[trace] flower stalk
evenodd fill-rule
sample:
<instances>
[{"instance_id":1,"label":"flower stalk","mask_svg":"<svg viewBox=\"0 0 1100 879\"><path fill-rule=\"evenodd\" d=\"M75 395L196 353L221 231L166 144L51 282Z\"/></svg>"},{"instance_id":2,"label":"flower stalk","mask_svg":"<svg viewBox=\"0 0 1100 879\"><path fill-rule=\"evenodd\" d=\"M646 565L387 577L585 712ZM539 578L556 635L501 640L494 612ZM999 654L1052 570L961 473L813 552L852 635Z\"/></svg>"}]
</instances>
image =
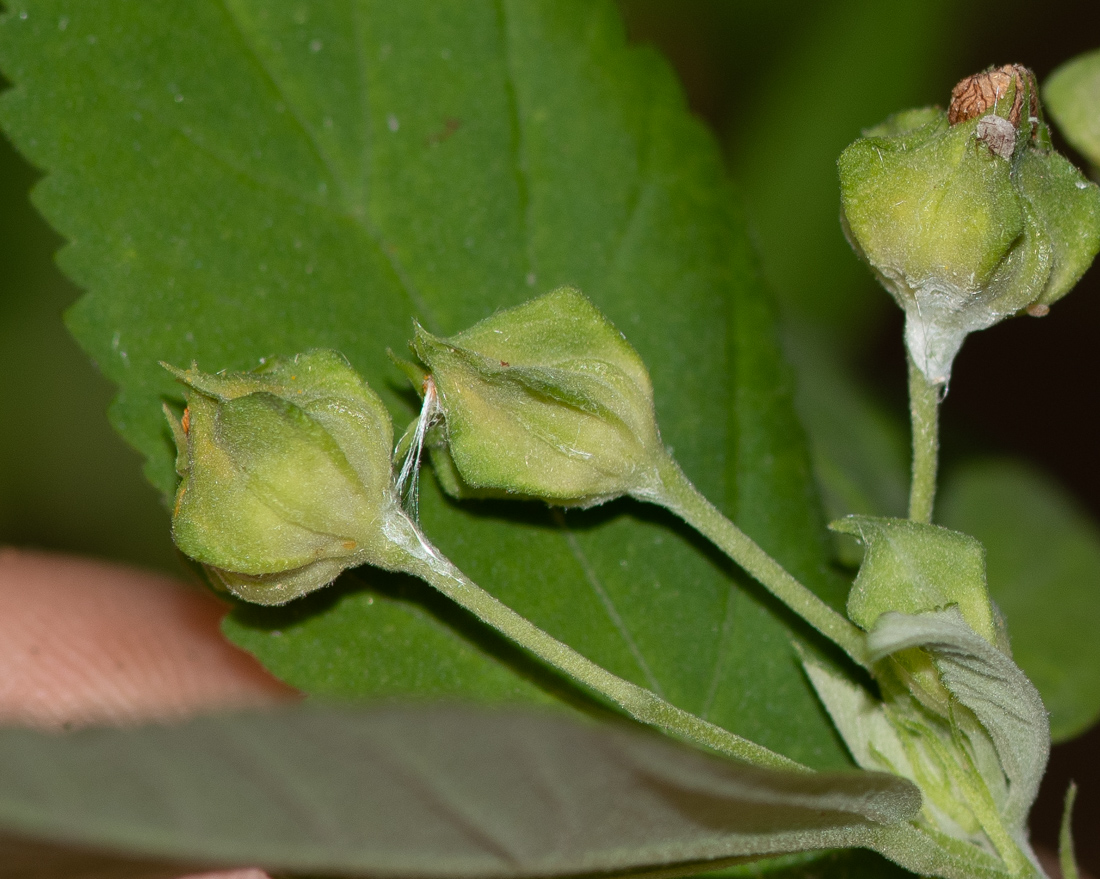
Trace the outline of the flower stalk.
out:
<instances>
[{"instance_id":1,"label":"flower stalk","mask_svg":"<svg viewBox=\"0 0 1100 879\"><path fill-rule=\"evenodd\" d=\"M864 633L843 616L829 606L792 575L703 496L671 457L666 455L659 467L660 487L655 490L634 493L635 498L656 503L674 513L707 538L762 585L775 597L815 629L835 643L857 664L864 667L868 665Z\"/></svg>"},{"instance_id":2,"label":"flower stalk","mask_svg":"<svg viewBox=\"0 0 1100 879\"><path fill-rule=\"evenodd\" d=\"M912 468L909 519L916 522L930 523L932 519L937 477L939 445L939 409L943 387L930 381L909 356L908 370L910 409L912 432Z\"/></svg>"},{"instance_id":3,"label":"flower stalk","mask_svg":"<svg viewBox=\"0 0 1100 879\"><path fill-rule=\"evenodd\" d=\"M848 518L833 526L862 540L868 547L844 616L817 597L700 494L659 439L648 372L618 331L576 291L562 290L501 313L450 339L437 339L419 331L414 345L440 393L426 408L441 416L432 453L444 486L460 497L478 492L540 500L560 506L587 506L625 496L665 507L705 536L793 612L840 647L880 685L875 696L846 674L803 652L806 673L860 767L904 776L921 788L926 806L908 831L883 837L878 849L901 864L925 869L928 856L941 862L929 869L952 879L984 874L1022 877L1041 874L1026 838L1026 819L1049 748L1049 730L1039 694L1011 659L1006 635L988 595L982 547L972 538L931 525L938 458L938 409L946 378L910 354L911 411L913 422L913 477L910 520ZM579 680L591 674L635 716L671 729L684 720L696 741L705 741L692 718L653 712L653 694L605 677L607 671L575 666L573 653L544 634L532 640L524 622L501 617L491 604L485 619Z\"/></svg>"},{"instance_id":4,"label":"flower stalk","mask_svg":"<svg viewBox=\"0 0 1100 879\"><path fill-rule=\"evenodd\" d=\"M467 577L428 541L410 520L406 519L400 531L392 535L395 543L405 546L407 554L402 570L427 582L443 594L512 641L597 694L606 698L637 720L731 757L764 767L805 771L806 767L672 705L651 691L613 674L547 633L494 597Z\"/></svg>"},{"instance_id":5,"label":"flower stalk","mask_svg":"<svg viewBox=\"0 0 1100 879\"><path fill-rule=\"evenodd\" d=\"M447 440L435 451L436 473L456 475L440 481L457 496L488 492L511 497L536 498L555 505L587 507L625 496L665 507L700 532L796 614L843 649L857 664L865 665L863 634L801 583L715 507L693 485L663 445L656 422L651 381L643 361L618 330L577 290L562 288L496 315L449 339L437 339L418 327L412 347L430 371L438 397L425 399L424 420L439 407Z\"/></svg>"}]
</instances>

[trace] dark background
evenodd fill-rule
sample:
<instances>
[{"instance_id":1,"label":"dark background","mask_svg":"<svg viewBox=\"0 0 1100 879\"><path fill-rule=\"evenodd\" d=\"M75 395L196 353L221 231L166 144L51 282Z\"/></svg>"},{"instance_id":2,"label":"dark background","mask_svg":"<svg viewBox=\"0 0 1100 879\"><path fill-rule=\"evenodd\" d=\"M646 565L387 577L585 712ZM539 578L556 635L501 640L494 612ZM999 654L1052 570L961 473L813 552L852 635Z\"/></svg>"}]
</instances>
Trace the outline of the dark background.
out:
<instances>
[{"instance_id":1,"label":"dark background","mask_svg":"<svg viewBox=\"0 0 1100 879\"><path fill-rule=\"evenodd\" d=\"M632 38L657 45L675 64L693 110L717 131L743 193L763 269L789 322L812 326L835 339L884 406L905 415L905 382L900 313L851 254L839 230L835 158L862 128L906 107L945 102L956 80L992 64L1019 62L1034 68L1041 81L1062 61L1100 45L1100 4L1060 0L1039 3L930 0L828 0L783 4L758 0L620 0ZM62 243L30 207L26 196L37 174L0 140L0 542L83 553L181 573L168 533L167 516L153 490L141 478L139 457L113 434L104 417L113 391L63 329L61 314L80 294L55 268L52 256ZM1024 456L1056 477L1100 519L1100 474L1096 409L1100 394L1100 268L1094 267L1074 292L1041 321L1016 318L970 338L960 356L942 416L946 462L979 449ZM1034 824L1037 841L1054 847L1063 793L1071 776L1081 784L1076 824L1081 866L1100 874L1100 731L1055 748Z\"/></svg>"}]
</instances>

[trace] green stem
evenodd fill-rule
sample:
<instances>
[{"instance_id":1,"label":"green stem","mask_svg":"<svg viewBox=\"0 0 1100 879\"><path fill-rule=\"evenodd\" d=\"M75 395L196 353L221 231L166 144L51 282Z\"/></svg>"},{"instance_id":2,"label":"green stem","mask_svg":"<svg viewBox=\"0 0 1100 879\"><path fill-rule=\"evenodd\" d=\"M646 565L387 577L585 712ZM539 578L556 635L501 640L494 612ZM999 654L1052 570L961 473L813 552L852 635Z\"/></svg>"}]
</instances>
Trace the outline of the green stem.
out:
<instances>
[{"instance_id":1,"label":"green stem","mask_svg":"<svg viewBox=\"0 0 1100 879\"><path fill-rule=\"evenodd\" d=\"M864 633L859 628L829 606L796 579L715 507L698 491L671 457L667 457L659 468L660 488L653 492L638 492L635 497L663 505L709 539L792 611L836 644L861 666L868 667Z\"/></svg>"},{"instance_id":2,"label":"green stem","mask_svg":"<svg viewBox=\"0 0 1100 879\"><path fill-rule=\"evenodd\" d=\"M940 387L930 382L910 357L908 361L910 405L913 455L909 517L913 522L931 523L936 485L939 444L938 414L940 399Z\"/></svg>"},{"instance_id":3,"label":"green stem","mask_svg":"<svg viewBox=\"0 0 1100 879\"><path fill-rule=\"evenodd\" d=\"M760 766L784 769L807 770L804 766L676 707L648 690L616 676L542 630L476 585L435 548L407 519L404 524L397 523L391 538L402 550L401 569L424 580L472 614L536 656L593 691L606 697L636 719L727 755Z\"/></svg>"},{"instance_id":4,"label":"green stem","mask_svg":"<svg viewBox=\"0 0 1100 879\"><path fill-rule=\"evenodd\" d=\"M1077 788L1075 783L1071 781L1065 797L1063 814L1059 837L1059 856L1063 879L1079 879L1079 871L1075 856L1073 836L1071 826L1074 802L1076 798Z\"/></svg>"}]
</instances>

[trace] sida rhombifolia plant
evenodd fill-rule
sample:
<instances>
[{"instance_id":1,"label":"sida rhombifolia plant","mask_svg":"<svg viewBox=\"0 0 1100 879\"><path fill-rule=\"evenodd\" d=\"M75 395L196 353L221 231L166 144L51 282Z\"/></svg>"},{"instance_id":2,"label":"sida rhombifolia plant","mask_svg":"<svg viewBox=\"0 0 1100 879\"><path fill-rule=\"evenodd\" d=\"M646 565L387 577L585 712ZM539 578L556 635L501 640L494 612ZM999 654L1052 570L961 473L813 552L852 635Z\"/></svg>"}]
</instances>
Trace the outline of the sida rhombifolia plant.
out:
<instances>
[{"instance_id":1,"label":"sida rhombifolia plant","mask_svg":"<svg viewBox=\"0 0 1100 879\"><path fill-rule=\"evenodd\" d=\"M865 558L849 594L846 619L798 581L697 491L661 440L648 370L625 336L577 289L562 288L498 313L448 339L416 326L411 347L419 363L400 363L423 398L421 413L397 446L397 465L391 465L392 427L383 404L337 352L319 350L272 362L251 373L212 374L168 367L187 390L188 406L180 421L166 408L179 452L173 535L178 547L205 566L214 582L247 601L279 605L329 584L343 568L369 564L421 578L512 641L643 723L759 767L798 773L807 768L688 712L601 667L523 618L471 581L433 545L402 498L415 498L418 461L425 446L443 488L456 499L493 496L583 509L625 496L664 507L689 524L861 668L876 686L863 686L806 653L805 671L859 767L903 777L920 790L919 812L880 827L866 844L916 873L949 877L1045 875L1028 842L1027 818L1044 772L1050 741L1046 712L1036 689L1012 660L1006 628L986 589L983 547L971 537L931 524L938 452L937 411L964 336L1017 313L1043 314L1076 283L1100 248L1100 190L1051 147L1034 76L1022 66L1004 66L968 78L955 87L948 110L920 109L893 116L850 146L839 160L844 226L850 242L905 311L913 438L912 490L909 519L850 517L832 525L866 545ZM1064 849L1065 870L1072 875L1072 850Z\"/></svg>"},{"instance_id":2,"label":"sida rhombifolia plant","mask_svg":"<svg viewBox=\"0 0 1100 879\"><path fill-rule=\"evenodd\" d=\"M416 5L365 5L353 14L232 2L223 9L78 8L41 1L8 15L6 127L29 154L53 172L39 202L74 239L70 269L97 293L69 321L100 358L129 394L115 406L119 428L149 454L152 480L171 494L175 544L240 604L228 629L247 645L242 607L307 605L349 569L412 575L444 598L405 618L382 591L366 594L347 628L309 629L294 683L325 695L324 670L368 626L375 650L352 673L401 675L395 655L448 670L450 694L500 695L499 656L512 693L545 692L595 718L429 705L363 710L306 705L276 714L203 719L181 727L56 737L0 730L0 802L0 851L11 863L165 876L165 868L260 865L281 875L449 876L681 875L786 853L785 867L800 876L803 853L862 847L916 874L949 878L1044 876L1026 831L1051 741L1042 698L1013 658L1005 622L987 591L984 548L973 537L932 524L938 467L938 409L964 336L1015 314L1042 315L1078 281L1100 248L1100 190L1051 148L1034 75L1019 65L991 69L958 83L948 108L904 111L867 132L839 157L842 221L849 241L905 312L913 451L909 518L850 516L831 525L865 547L842 614L807 560L817 553L801 524L740 527L695 485L718 467L777 492L799 485L776 437L785 429L760 297L734 280L748 274L715 160L661 68L626 50L606 4L472 3L421 16ZM858 772L830 772L729 729L744 718L716 709L727 681L716 669L705 699L691 697L691 676L654 673L607 592L605 554L617 567L675 571L677 605L744 571L793 623L733 631L754 674L779 666L788 644ZM1069 65L1050 81L1050 102L1075 146L1096 160L1096 56ZM630 649L625 663L545 608L557 602L579 619L573 580L587 580ZM40 141L31 94L73 67L66 135ZM77 164L83 130L96 148L104 106L134 139L108 163ZM663 508L656 522L614 514L580 529L561 510ZM132 206L107 223L82 193L86 177ZM719 622L673 617L661 638L703 641ZM402 374L420 401L419 414L394 444ZM210 82L173 51L181 34L199 34ZM159 395L175 449L175 476L157 463L164 445L152 403ZM412 361L383 352L413 314ZM803 499L757 491L756 504L774 518ZM425 461L441 491L418 516L419 471ZM592 191L622 184L633 209L620 216ZM506 588L505 556L548 595ZM711 453L727 404L742 437ZM1069 792L1063 834L1062 873L1074 877ZM632 572L631 592L656 607L658 585ZM340 618L346 597L303 612L303 620ZM568 544L571 569L544 548L547 527ZM279 643L294 634L271 630L261 653L278 672ZM478 564L480 586L448 558L438 543ZM258 276L260 286L242 300L220 291ZM330 315L296 293L305 285L333 308ZM455 115L423 113L437 92ZM146 309L168 328L141 336ZM221 220L230 215L255 223L248 235ZM775 701L796 712L798 695L789 688ZM682 298L671 313L662 288L665 283ZM342 298L366 278L372 293ZM617 222L614 248L599 237ZM161 278L154 306L144 286ZM548 525L529 523L549 505ZM248 101L220 99L237 87Z\"/></svg>"}]
</instances>

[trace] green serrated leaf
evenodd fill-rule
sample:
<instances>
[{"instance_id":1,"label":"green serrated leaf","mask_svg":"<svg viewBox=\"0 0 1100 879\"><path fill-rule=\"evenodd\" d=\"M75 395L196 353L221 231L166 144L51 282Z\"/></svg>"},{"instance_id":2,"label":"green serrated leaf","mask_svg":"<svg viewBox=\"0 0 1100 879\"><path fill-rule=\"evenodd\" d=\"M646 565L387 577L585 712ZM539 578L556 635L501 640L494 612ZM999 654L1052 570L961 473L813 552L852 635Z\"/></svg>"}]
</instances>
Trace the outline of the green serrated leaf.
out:
<instances>
[{"instance_id":1,"label":"green serrated leaf","mask_svg":"<svg viewBox=\"0 0 1100 879\"><path fill-rule=\"evenodd\" d=\"M805 452L766 299L754 275L742 224L713 141L689 114L666 65L646 50L628 48L610 4L582 2L268 4L254 0L82 4L68 0L28 0L12 8L0 34L0 63L16 86L0 102L5 129L48 175L36 190L36 203L71 243L60 256L65 270L89 292L67 316L73 333L121 390L111 412L116 428L146 456L148 477L167 495L173 488L171 443L158 410L180 394L156 362L197 363L205 371L250 369L262 358L321 347L341 350L381 395L401 428L416 406L385 349L404 350L414 316L434 333L451 334L506 306L566 282L577 286L626 333L651 370L661 433L692 480L769 551L837 606L845 590L829 573ZM603 666L708 719L812 766L841 766L848 762L791 652L791 631L807 634L754 586L744 584L670 517L626 503L567 517L519 504L453 504L426 479L420 505L423 528L456 563L501 600ZM544 698L494 640L452 608L424 602L403 580L371 573L369 589L347 585L299 609L238 611L226 631L281 676L309 692L344 696L457 694L495 699Z\"/></svg>"},{"instance_id":2,"label":"green serrated leaf","mask_svg":"<svg viewBox=\"0 0 1100 879\"><path fill-rule=\"evenodd\" d=\"M966 463L949 474L941 496L940 515L945 523L978 537L986 547L990 593L1007 619L1014 658L1039 690L1050 715L1052 738L1056 741L1072 738L1092 725L1100 714L1100 641L1094 636L1100 617L1100 535L1085 511L1051 478L1020 461L985 460Z\"/></svg>"},{"instance_id":3,"label":"green serrated leaf","mask_svg":"<svg viewBox=\"0 0 1100 879\"><path fill-rule=\"evenodd\" d=\"M158 497L141 477L138 457L122 443L102 416L114 390L87 362L57 317L79 292L60 275L52 255L61 242L27 201L27 191L38 176L6 139L0 139L0 272L0 371L23 379L0 386L0 541L7 544L91 554L179 573L174 551L159 511Z\"/></svg>"},{"instance_id":4,"label":"green serrated leaf","mask_svg":"<svg viewBox=\"0 0 1100 879\"><path fill-rule=\"evenodd\" d=\"M582 725L559 716L481 711L454 707L360 711L297 707L267 714L222 715L174 726L121 730L85 730L63 736L20 730L0 730L0 828L8 837L225 866L254 865L297 875L327 870L345 875L480 877L558 876L712 864L750 856L866 844L890 825L913 818L921 802L915 786L883 773L811 773L762 770L723 760L623 727ZM0 878L16 875L0 865Z\"/></svg>"}]
</instances>

